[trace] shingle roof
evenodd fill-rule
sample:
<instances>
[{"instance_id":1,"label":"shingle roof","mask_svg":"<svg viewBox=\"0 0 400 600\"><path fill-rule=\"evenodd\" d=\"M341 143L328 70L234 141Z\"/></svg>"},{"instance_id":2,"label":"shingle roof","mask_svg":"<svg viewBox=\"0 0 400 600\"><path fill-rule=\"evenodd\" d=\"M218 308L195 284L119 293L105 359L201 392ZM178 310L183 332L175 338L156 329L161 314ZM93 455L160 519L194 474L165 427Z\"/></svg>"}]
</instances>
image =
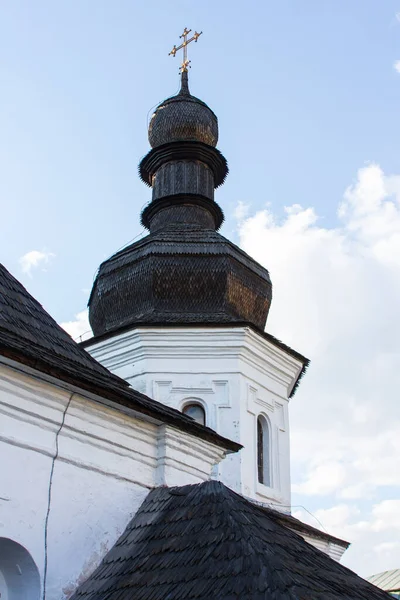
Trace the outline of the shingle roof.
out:
<instances>
[{"instance_id":1,"label":"shingle roof","mask_svg":"<svg viewBox=\"0 0 400 600\"><path fill-rule=\"evenodd\" d=\"M58 372L62 371L76 378L81 377L88 380L95 379L97 383L110 383L123 388L128 388L128 384L123 380L112 374L78 345L69 335L44 309L38 301L32 297L19 281L14 278L1 263L0 266L0 347L14 349L23 353L39 363L47 365L48 369L54 369Z\"/></svg>"},{"instance_id":2,"label":"shingle roof","mask_svg":"<svg viewBox=\"0 0 400 600\"><path fill-rule=\"evenodd\" d=\"M126 381L113 374L99 363L85 350L70 337L28 292L21 283L12 276L2 264L0 264L0 354L61 380L146 415L212 442L221 447L235 452L241 449L240 445L219 435L214 431L197 423L190 418L176 410L155 401L131 388Z\"/></svg>"},{"instance_id":3,"label":"shingle roof","mask_svg":"<svg viewBox=\"0 0 400 600\"><path fill-rule=\"evenodd\" d=\"M307 543L298 535L270 518L267 511L253 504L218 482L206 482L202 484L173 488L158 488L150 492L138 512L115 545L87 581L78 588L70 600L233 600L237 599L254 600L386 600L387 595Z\"/></svg>"},{"instance_id":4,"label":"shingle roof","mask_svg":"<svg viewBox=\"0 0 400 600\"><path fill-rule=\"evenodd\" d=\"M114 255L100 265L89 300L89 319L95 336L138 322L145 324L158 321L176 323L188 322L195 323L208 322L213 324L230 323L247 320L262 331L265 325L272 296L272 286L268 271L243 251L216 231L184 222L168 223ZM178 215L172 214L169 218L178 220ZM173 205L170 210L179 210L179 206Z\"/></svg>"}]
</instances>

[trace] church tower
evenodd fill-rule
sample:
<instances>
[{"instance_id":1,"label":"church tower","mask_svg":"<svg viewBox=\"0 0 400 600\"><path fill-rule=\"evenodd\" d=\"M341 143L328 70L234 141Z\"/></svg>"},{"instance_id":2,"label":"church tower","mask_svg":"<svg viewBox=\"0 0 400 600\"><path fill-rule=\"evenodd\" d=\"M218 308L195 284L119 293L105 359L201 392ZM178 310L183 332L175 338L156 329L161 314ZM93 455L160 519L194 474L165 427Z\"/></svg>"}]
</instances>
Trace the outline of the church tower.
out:
<instances>
[{"instance_id":1,"label":"church tower","mask_svg":"<svg viewBox=\"0 0 400 600\"><path fill-rule=\"evenodd\" d=\"M218 232L223 220L222 210L214 200L214 191L223 184L228 172L227 161L216 147L218 140L218 119L211 109L189 92L187 46L190 41L197 41L199 33L188 39L189 31L185 29L183 36L184 59L181 70L181 88L178 94L161 103L151 118L148 134L151 149L141 162L139 168L140 177L152 190L152 199L142 212L141 219L149 234L111 257L100 265L89 300L89 315L94 337L82 344L96 359L113 372L127 380L132 387L165 404L181 411L243 446L240 452L225 459L216 470L215 477L244 496L288 510L290 506L289 427L288 403L308 362L305 358L264 331L272 298L272 286L268 271Z\"/></svg>"}]
</instances>

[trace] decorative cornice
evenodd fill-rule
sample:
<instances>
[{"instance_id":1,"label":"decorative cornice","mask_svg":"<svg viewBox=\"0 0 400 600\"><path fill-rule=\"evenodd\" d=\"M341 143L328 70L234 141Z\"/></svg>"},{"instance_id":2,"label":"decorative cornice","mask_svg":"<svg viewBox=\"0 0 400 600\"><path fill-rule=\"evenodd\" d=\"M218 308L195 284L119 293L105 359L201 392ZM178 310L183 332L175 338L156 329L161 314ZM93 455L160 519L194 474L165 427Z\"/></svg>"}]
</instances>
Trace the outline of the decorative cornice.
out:
<instances>
[{"instance_id":1,"label":"decorative cornice","mask_svg":"<svg viewBox=\"0 0 400 600\"><path fill-rule=\"evenodd\" d=\"M148 229L150 229L150 224L152 219L156 213L165 208L186 204L193 204L209 211L214 219L215 223L215 229L218 230L221 226L224 220L223 212L217 203L203 196L195 194L174 194L176 195L167 196L150 202L143 210L141 216L141 224Z\"/></svg>"},{"instance_id":2,"label":"decorative cornice","mask_svg":"<svg viewBox=\"0 0 400 600\"><path fill-rule=\"evenodd\" d=\"M220 151L213 147L201 142L191 141L177 141L164 144L153 149L143 158L139 165L139 175L143 182L149 186L152 186L152 178L161 165L167 162L178 160L198 160L203 162L209 166L212 170L214 175L214 189L223 184L229 170L226 160Z\"/></svg>"},{"instance_id":3,"label":"decorative cornice","mask_svg":"<svg viewBox=\"0 0 400 600\"><path fill-rule=\"evenodd\" d=\"M201 323L196 324L188 323L158 323L144 324L138 323L123 327L116 331L108 332L100 336L93 337L80 343L86 349L98 347L109 348L115 345L119 345L121 341L126 340L132 336L138 337L143 331L154 332L174 331L177 333L182 331L187 335L191 335L193 331L201 331L205 333L212 330L214 336L218 332L223 332L238 331L242 333L244 329L251 331L253 335L260 339L261 344L266 341L285 355L294 359L300 363L298 374L290 390L289 399L293 396L297 388L309 365L310 361L304 356L267 332L261 331L248 322L226 323L225 324ZM129 347L129 343L124 341L123 346Z\"/></svg>"},{"instance_id":4,"label":"decorative cornice","mask_svg":"<svg viewBox=\"0 0 400 600\"><path fill-rule=\"evenodd\" d=\"M135 328L97 343L95 339L87 341L84 346L90 347L91 355L111 369L124 367L140 360L149 358L182 360L195 357L201 360L212 357L220 360L224 358L233 359L237 358L259 371L267 373L270 379L286 389L284 398L290 396L304 368L304 364L299 355L295 357L284 348L274 345L272 340L268 339L246 326L225 328L221 327L206 328L196 327L146 327ZM247 374L250 380L251 375Z\"/></svg>"}]
</instances>

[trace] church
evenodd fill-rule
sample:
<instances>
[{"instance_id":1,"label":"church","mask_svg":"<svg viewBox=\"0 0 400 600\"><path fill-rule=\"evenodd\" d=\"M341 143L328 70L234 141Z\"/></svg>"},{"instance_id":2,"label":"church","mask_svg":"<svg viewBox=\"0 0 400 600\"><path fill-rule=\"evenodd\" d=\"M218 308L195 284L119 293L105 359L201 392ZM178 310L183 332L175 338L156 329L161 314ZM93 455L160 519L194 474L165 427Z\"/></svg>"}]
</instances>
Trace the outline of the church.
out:
<instances>
[{"instance_id":1,"label":"church","mask_svg":"<svg viewBox=\"0 0 400 600\"><path fill-rule=\"evenodd\" d=\"M162 102L151 117L148 134L151 149L139 164L139 177L151 190L151 199L140 216L148 234L101 263L88 302L93 337L78 345L7 270L0 265L0 432L2 475L0 482L0 600L198 600L385 599L388 595L339 564L348 543L291 517L289 418L289 404L307 368L308 359L268 333L267 319L272 299L272 284L268 271L218 232L225 216L213 196L228 174L227 161L218 149L218 120L211 108L189 92L187 46L202 34L184 29L181 46L171 51L184 50L179 94Z\"/></svg>"}]
</instances>

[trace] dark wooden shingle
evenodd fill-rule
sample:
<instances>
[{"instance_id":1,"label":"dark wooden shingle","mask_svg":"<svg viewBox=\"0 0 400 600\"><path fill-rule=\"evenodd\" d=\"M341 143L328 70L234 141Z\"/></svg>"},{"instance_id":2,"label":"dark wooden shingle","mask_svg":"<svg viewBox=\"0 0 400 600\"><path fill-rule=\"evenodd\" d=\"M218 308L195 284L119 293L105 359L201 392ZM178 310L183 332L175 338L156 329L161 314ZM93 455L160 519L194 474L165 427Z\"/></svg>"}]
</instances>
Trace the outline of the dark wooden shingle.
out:
<instances>
[{"instance_id":1,"label":"dark wooden shingle","mask_svg":"<svg viewBox=\"0 0 400 600\"><path fill-rule=\"evenodd\" d=\"M386 600L388 595L304 541L300 536L286 528L269 515L268 511L257 506L231 491L220 482L206 482L202 484L173 488L158 488L151 492L120 538L86 582L79 587L71 600L262 600Z\"/></svg>"}]
</instances>

